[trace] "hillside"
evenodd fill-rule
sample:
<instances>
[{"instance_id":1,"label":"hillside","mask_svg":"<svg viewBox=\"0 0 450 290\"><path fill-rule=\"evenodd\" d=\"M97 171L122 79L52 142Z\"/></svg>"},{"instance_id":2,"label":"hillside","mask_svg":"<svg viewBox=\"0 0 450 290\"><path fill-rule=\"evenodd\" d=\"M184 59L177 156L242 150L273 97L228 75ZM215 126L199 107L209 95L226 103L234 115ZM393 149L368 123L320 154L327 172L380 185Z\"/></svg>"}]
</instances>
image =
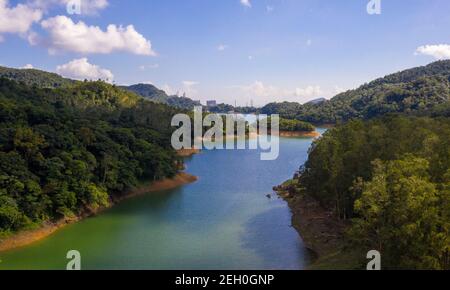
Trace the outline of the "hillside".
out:
<instances>
[{"instance_id":1,"label":"hillside","mask_svg":"<svg viewBox=\"0 0 450 290\"><path fill-rule=\"evenodd\" d=\"M145 98L154 102L166 104L178 108L191 110L196 106L201 106L200 102L197 102L185 97L173 96L168 96L165 91L161 90L154 86L150 84L138 84L130 86L122 86L121 88L135 93Z\"/></svg>"},{"instance_id":2,"label":"hillside","mask_svg":"<svg viewBox=\"0 0 450 290\"><path fill-rule=\"evenodd\" d=\"M368 121L356 120L339 125L325 133L322 138L318 139L310 150L308 160L293 180L282 191L288 192L288 199L296 215L293 223L300 226L300 234L304 234L305 227L313 232L306 235L307 242L319 248L324 242L329 248L320 258L316 266L328 269L352 260L353 265L364 265L366 249L375 249L383 253L383 269L450 269L450 170L450 119L397 115L377 118ZM328 243L330 235L335 237L334 229L330 228L316 230L310 226L323 223L316 220L307 225L302 224L307 215L314 207L309 206L319 201L320 208L328 214L324 219L327 224L344 224L346 228L345 235L335 244ZM359 252L355 257L353 251Z\"/></svg>"},{"instance_id":3,"label":"hillside","mask_svg":"<svg viewBox=\"0 0 450 290\"><path fill-rule=\"evenodd\" d=\"M147 101L139 96L102 82L81 82L66 88L53 89L32 87L2 78L0 82L0 238L25 228L35 227L46 222L74 216L106 205L112 195L116 195L138 184L139 180L156 180L172 176L177 172L176 155L169 143L172 131L170 120L178 111L168 106Z\"/></svg>"},{"instance_id":4,"label":"hillside","mask_svg":"<svg viewBox=\"0 0 450 290\"><path fill-rule=\"evenodd\" d=\"M121 88L135 93L145 98L155 102L163 103L167 103L168 98L169 98L165 91L161 90L154 86L150 84L135 84L137 85L125 86L121 86Z\"/></svg>"},{"instance_id":5,"label":"hillside","mask_svg":"<svg viewBox=\"0 0 450 290\"><path fill-rule=\"evenodd\" d=\"M19 82L22 82L30 86L35 85L39 87L46 88L50 88L65 87L74 84L76 81L70 79L64 78L59 75L55 73L51 73L35 69L17 69L4 67L0 67L0 78L5 78Z\"/></svg>"},{"instance_id":6,"label":"hillside","mask_svg":"<svg viewBox=\"0 0 450 290\"><path fill-rule=\"evenodd\" d=\"M404 113L411 114L432 112L449 103L450 99L450 60L435 62L423 67L414 68L380 78L362 86L357 89L348 91L338 95L328 101L317 104L310 103L303 105L296 103L271 103L262 108L261 112L265 114L273 114L277 113L286 118L297 119L314 123L333 123L355 119L369 119L391 113Z\"/></svg>"},{"instance_id":7,"label":"hillside","mask_svg":"<svg viewBox=\"0 0 450 290\"><path fill-rule=\"evenodd\" d=\"M0 78L4 78L25 84L29 86L36 86L40 88L69 88L73 86L79 86L82 82L65 78L55 73L52 73L35 69L19 69L3 67L0 67ZM172 96L168 96L165 92L150 84L135 84L137 85L125 86L121 86L115 89L115 94L124 96L124 92L118 92L124 90L139 95L153 102L164 104L177 108L190 110L194 108L194 106L201 106L201 104L186 97Z\"/></svg>"}]
</instances>

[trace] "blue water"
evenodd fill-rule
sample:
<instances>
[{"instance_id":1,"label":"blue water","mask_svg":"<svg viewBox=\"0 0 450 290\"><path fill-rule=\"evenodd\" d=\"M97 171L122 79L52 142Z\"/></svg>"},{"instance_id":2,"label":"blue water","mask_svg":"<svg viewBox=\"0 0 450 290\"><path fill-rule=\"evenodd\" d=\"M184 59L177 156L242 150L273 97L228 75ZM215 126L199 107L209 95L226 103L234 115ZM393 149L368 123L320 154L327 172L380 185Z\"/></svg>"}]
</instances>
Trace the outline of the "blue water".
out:
<instances>
[{"instance_id":1,"label":"blue water","mask_svg":"<svg viewBox=\"0 0 450 290\"><path fill-rule=\"evenodd\" d=\"M280 157L274 161L261 161L259 150L227 150L205 151L187 160L187 172L199 177L198 182L173 190L150 194L127 200L104 213L64 228L45 240L24 248L0 254L0 269L65 269L67 250L79 250L83 269L303 269L308 262L307 254L300 237L291 226L291 213L285 202L274 195L271 188L292 177L293 173L305 162L312 139L304 138L280 139ZM268 199L267 194L272 194L272 198Z\"/></svg>"}]
</instances>

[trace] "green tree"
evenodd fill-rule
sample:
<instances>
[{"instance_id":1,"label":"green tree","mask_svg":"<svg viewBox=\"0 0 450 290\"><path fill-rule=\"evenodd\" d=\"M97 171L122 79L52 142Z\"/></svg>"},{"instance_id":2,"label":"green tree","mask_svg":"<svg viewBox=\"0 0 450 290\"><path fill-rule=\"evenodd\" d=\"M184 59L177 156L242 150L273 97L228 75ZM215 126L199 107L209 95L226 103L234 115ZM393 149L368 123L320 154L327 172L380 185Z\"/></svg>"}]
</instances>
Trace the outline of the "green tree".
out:
<instances>
[{"instance_id":1,"label":"green tree","mask_svg":"<svg viewBox=\"0 0 450 290\"><path fill-rule=\"evenodd\" d=\"M448 233L442 232L444 226L439 195L435 185L431 181L428 173L429 165L427 160L410 156L400 160L384 162L378 160L373 163L374 169L374 174L371 180L355 187L363 190L361 196L355 203L355 209L360 218L354 219L351 234L354 241L381 252L383 257L383 264L387 267L413 269L443 269L447 266L441 262L448 249Z\"/></svg>"}]
</instances>

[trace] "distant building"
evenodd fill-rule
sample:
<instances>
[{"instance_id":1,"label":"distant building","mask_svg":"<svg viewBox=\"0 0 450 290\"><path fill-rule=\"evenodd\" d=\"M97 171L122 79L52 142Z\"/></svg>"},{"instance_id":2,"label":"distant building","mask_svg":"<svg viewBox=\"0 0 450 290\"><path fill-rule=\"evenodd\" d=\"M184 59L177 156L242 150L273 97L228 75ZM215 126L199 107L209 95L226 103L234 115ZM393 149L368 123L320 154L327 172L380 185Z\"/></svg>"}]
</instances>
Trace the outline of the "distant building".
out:
<instances>
[{"instance_id":1,"label":"distant building","mask_svg":"<svg viewBox=\"0 0 450 290\"><path fill-rule=\"evenodd\" d=\"M216 107L217 106L217 102L214 100L209 100L211 101L207 101L207 107Z\"/></svg>"}]
</instances>

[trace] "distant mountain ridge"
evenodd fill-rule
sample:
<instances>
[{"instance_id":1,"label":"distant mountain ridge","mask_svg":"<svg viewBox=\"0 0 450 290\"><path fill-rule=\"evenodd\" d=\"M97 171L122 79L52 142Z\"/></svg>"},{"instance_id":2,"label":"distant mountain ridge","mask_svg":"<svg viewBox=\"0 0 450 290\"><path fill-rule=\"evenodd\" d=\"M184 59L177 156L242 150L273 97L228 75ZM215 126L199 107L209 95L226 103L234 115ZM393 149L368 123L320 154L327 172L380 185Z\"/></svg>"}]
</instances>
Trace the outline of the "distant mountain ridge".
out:
<instances>
[{"instance_id":1,"label":"distant mountain ridge","mask_svg":"<svg viewBox=\"0 0 450 290\"><path fill-rule=\"evenodd\" d=\"M20 69L4 67L0 67L0 78L5 78L19 82L25 83L27 85L31 86L35 85L43 88L47 88L66 87L77 82L74 80L68 79L61 76L55 73L52 73L36 69Z\"/></svg>"},{"instance_id":2,"label":"distant mountain ridge","mask_svg":"<svg viewBox=\"0 0 450 290\"><path fill-rule=\"evenodd\" d=\"M279 114L285 118L297 119L314 123L333 123L345 121L352 119L368 119L391 113L423 113L448 107L450 100L450 60L436 61L426 66L418 67L392 74L363 85L356 89L339 94L330 100L318 104L308 103L304 105L297 103L271 103L262 108L261 112L265 114Z\"/></svg>"},{"instance_id":3,"label":"distant mountain ridge","mask_svg":"<svg viewBox=\"0 0 450 290\"><path fill-rule=\"evenodd\" d=\"M159 103L167 104L167 105L183 109L187 109L191 110L196 106L202 106L200 102L196 101L186 97L174 96L170 96L164 91L150 84L141 84L143 83L129 86L121 86L121 88L135 93L149 100Z\"/></svg>"},{"instance_id":4,"label":"distant mountain ridge","mask_svg":"<svg viewBox=\"0 0 450 290\"><path fill-rule=\"evenodd\" d=\"M36 69L21 69L4 67L0 67L0 78L4 78L28 85L29 86L36 86L40 88L68 88L84 82L65 78L57 74ZM166 92L150 84L135 84L137 85L125 86L118 86L119 89L134 93L148 100L159 103L182 109L192 109L196 106L201 106L201 103L185 97L173 96L168 96Z\"/></svg>"}]
</instances>

